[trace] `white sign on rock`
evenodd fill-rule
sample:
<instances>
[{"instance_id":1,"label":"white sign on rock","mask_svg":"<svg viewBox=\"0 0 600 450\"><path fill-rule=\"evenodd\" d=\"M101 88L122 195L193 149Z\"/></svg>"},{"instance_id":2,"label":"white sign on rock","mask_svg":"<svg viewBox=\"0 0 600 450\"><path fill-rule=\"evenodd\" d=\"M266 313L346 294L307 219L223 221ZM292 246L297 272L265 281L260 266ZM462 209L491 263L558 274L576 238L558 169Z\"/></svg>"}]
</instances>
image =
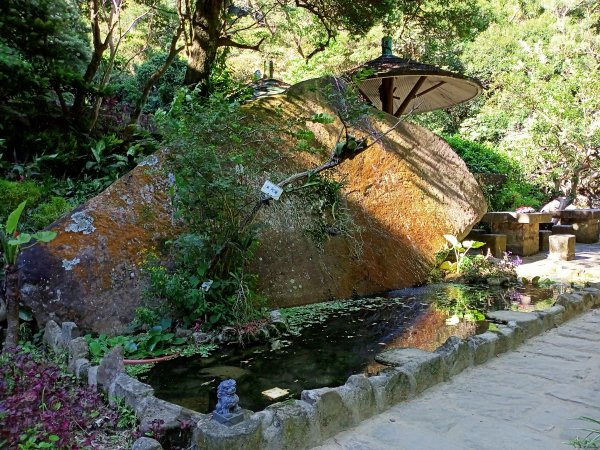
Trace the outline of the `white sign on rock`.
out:
<instances>
[{"instance_id":1,"label":"white sign on rock","mask_svg":"<svg viewBox=\"0 0 600 450\"><path fill-rule=\"evenodd\" d=\"M279 200L280 197L283 192L283 188L280 187L268 180L266 180L261 189L261 192L269 196L275 200Z\"/></svg>"}]
</instances>

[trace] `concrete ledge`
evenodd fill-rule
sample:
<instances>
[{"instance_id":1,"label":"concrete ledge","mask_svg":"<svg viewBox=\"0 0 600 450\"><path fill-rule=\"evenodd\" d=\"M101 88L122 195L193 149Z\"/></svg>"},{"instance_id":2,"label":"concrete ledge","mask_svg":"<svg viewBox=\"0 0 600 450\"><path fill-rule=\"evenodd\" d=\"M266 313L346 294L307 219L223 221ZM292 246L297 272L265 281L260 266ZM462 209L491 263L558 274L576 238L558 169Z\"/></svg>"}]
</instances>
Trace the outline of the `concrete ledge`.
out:
<instances>
[{"instance_id":1,"label":"concrete ledge","mask_svg":"<svg viewBox=\"0 0 600 450\"><path fill-rule=\"evenodd\" d=\"M309 448L321 442L319 428L317 422L316 411L314 407L304 401L298 400L292 400L272 405L254 415L261 423L263 449L271 450L305 448Z\"/></svg>"},{"instance_id":2,"label":"concrete ledge","mask_svg":"<svg viewBox=\"0 0 600 450\"><path fill-rule=\"evenodd\" d=\"M474 355L473 349L467 341L451 335L443 345L436 349L435 353L441 356L443 364L443 375L445 380L448 380L461 372L465 369L473 365Z\"/></svg>"},{"instance_id":3,"label":"concrete ledge","mask_svg":"<svg viewBox=\"0 0 600 450\"><path fill-rule=\"evenodd\" d=\"M470 347L473 354L473 364L476 365L482 364L496 355L496 347L499 340L498 334L488 331L487 332L467 338L467 342Z\"/></svg>"},{"instance_id":4,"label":"concrete ledge","mask_svg":"<svg viewBox=\"0 0 600 450\"><path fill-rule=\"evenodd\" d=\"M444 360L440 354L430 353L419 349L409 348L402 348L400 349L392 349L379 354L374 359L381 364L392 366L400 369L404 372L413 376L416 384L415 391L415 395L444 380Z\"/></svg>"},{"instance_id":5,"label":"concrete ledge","mask_svg":"<svg viewBox=\"0 0 600 450\"><path fill-rule=\"evenodd\" d=\"M495 311L486 314L486 317L494 322L506 324L511 324L512 321L516 327L523 331L524 335L518 342L520 344L525 339L533 337L539 334L543 331L543 325L541 320L536 314L513 311ZM515 331L516 334L519 334L519 331Z\"/></svg>"},{"instance_id":6,"label":"concrete ledge","mask_svg":"<svg viewBox=\"0 0 600 450\"><path fill-rule=\"evenodd\" d=\"M409 399L414 397L416 392L416 381L413 375L398 369L389 368L380 371L378 375L370 376L368 380L373 389L375 400L377 413L383 412L395 404Z\"/></svg>"}]
</instances>

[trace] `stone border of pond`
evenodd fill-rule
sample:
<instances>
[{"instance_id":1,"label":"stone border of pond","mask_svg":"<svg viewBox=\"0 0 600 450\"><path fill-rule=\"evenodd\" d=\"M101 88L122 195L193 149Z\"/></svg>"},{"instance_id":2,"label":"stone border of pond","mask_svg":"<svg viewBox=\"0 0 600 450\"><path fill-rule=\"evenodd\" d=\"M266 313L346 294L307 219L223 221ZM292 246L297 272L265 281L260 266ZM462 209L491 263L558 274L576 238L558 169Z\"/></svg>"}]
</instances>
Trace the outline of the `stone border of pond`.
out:
<instances>
[{"instance_id":1,"label":"stone border of pond","mask_svg":"<svg viewBox=\"0 0 600 450\"><path fill-rule=\"evenodd\" d=\"M433 352L411 348L391 349L376 355L376 361L389 367L372 376L352 375L343 386L322 388L303 391L300 400L289 400L271 405L259 412L244 410L244 421L230 427L214 421L211 414L202 414L157 398L152 387L126 374L120 348L116 348L102 359L98 366L92 366L87 358L88 350L85 338L76 336L76 324L65 321L60 328L54 321L47 322L43 341L56 352L68 351L68 368L76 377L92 386L104 389L111 399L120 398L136 412L142 432L149 430L153 421L162 419L164 430L179 431L184 423L195 423L191 443L202 449L229 450L233 448L254 449L303 449L310 448L376 414L383 412L399 402L410 400L432 386L450 379L469 367L482 364L500 354L516 348L526 340L547 331L592 308L600 306L600 283L592 287L584 288L574 293L558 295L554 306L547 310L532 312L497 311L488 313L486 318L495 324L495 329L464 339L451 337ZM136 441L134 449L146 448Z\"/></svg>"}]
</instances>

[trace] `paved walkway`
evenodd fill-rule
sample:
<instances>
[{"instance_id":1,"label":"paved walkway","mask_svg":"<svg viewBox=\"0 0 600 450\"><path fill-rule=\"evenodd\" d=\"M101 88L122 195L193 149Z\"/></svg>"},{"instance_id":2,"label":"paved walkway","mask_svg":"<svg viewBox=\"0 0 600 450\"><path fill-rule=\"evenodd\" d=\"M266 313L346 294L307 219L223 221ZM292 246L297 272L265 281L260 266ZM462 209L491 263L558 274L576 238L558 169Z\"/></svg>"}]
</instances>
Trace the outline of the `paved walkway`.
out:
<instances>
[{"instance_id":1,"label":"paved walkway","mask_svg":"<svg viewBox=\"0 0 600 450\"><path fill-rule=\"evenodd\" d=\"M397 405L386 412L363 422L355 428L341 433L325 442L319 449L386 450L488 450L534 450L573 449L564 442L577 436L584 437L587 433L576 429L587 424L573 419L583 415L600 419L600 309L596 309L526 342L515 351L507 353L488 363L467 370L448 382L433 387L414 400Z\"/></svg>"},{"instance_id":2,"label":"paved walkway","mask_svg":"<svg viewBox=\"0 0 600 450\"><path fill-rule=\"evenodd\" d=\"M517 274L521 277L531 278L538 275L560 282L573 282L600 281L600 243L590 244L586 244L576 243L575 259L571 261L555 261L548 259L548 253L539 253L535 255L523 258L523 264L517 268Z\"/></svg>"}]
</instances>

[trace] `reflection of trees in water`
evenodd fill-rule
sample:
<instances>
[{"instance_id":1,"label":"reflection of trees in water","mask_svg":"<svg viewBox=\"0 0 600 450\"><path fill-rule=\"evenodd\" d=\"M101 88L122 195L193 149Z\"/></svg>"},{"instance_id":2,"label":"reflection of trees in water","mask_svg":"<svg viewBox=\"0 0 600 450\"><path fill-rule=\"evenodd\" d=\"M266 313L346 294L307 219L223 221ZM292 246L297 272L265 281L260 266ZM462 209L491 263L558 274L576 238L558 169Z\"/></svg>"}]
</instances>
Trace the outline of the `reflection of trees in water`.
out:
<instances>
[{"instance_id":1,"label":"reflection of trees in water","mask_svg":"<svg viewBox=\"0 0 600 450\"><path fill-rule=\"evenodd\" d=\"M456 336L461 338L465 338L474 334L476 329L476 323L473 322L463 321L454 326L450 326L446 325L447 313L431 307L426 313L422 315L399 337L389 344L388 348L395 348L408 347L417 348L428 351L433 351L447 340L451 336Z\"/></svg>"}]
</instances>

